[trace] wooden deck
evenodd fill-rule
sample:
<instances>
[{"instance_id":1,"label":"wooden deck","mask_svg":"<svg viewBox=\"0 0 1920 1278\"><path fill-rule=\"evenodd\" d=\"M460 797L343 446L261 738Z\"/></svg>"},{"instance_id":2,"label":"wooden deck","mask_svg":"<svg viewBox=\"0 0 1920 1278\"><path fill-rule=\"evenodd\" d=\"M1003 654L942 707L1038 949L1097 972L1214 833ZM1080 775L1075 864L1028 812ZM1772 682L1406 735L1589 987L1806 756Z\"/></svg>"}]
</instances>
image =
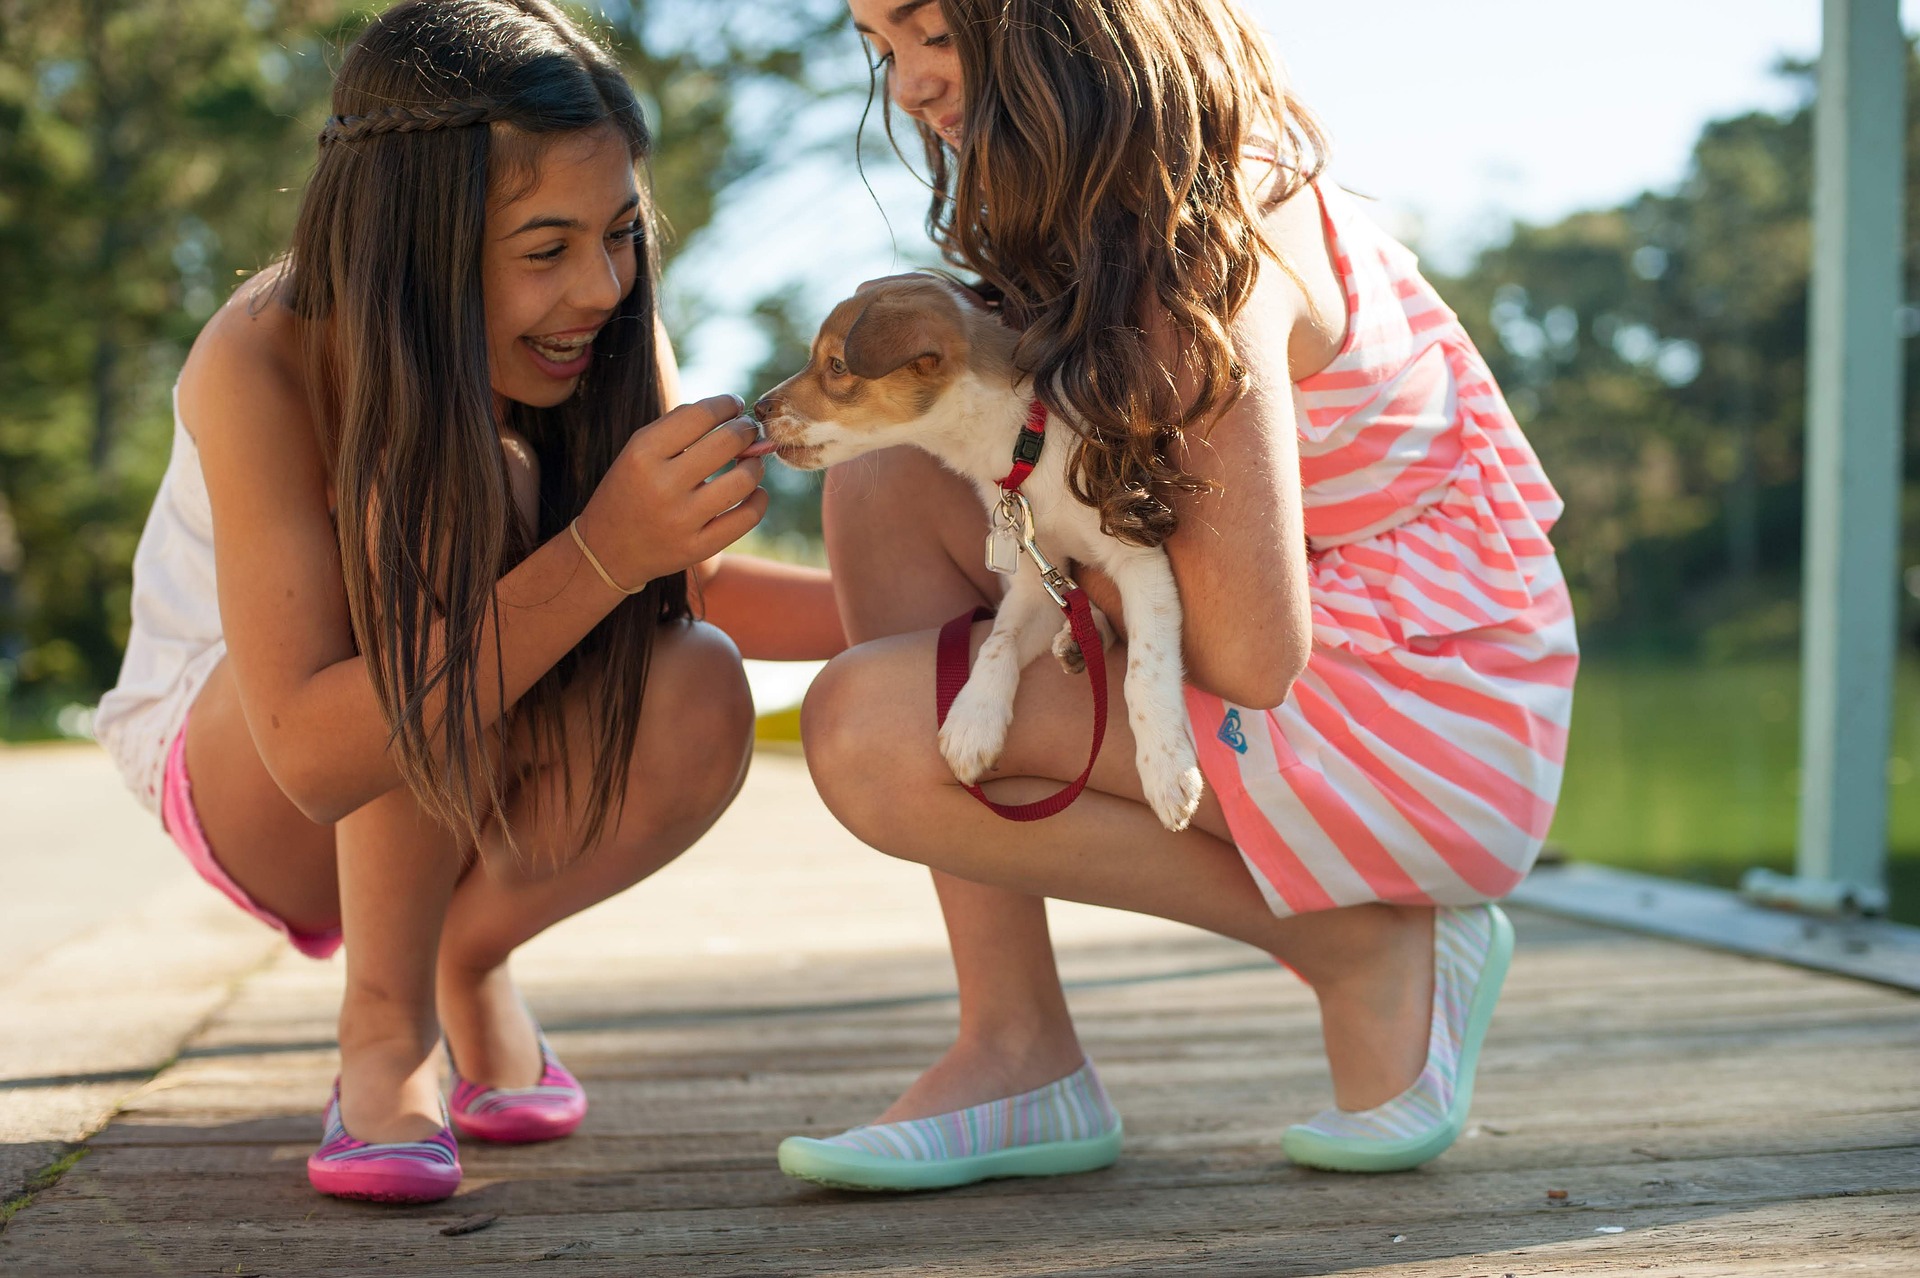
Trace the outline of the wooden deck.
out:
<instances>
[{"instance_id":1,"label":"wooden deck","mask_svg":"<svg viewBox=\"0 0 1920 1278\"><path fill-rule=\"evenodd\" d=\"M560 1052L588 1085L594 1107L581 1134L547 1147L462 1149L468 1182L450 1204L396 1210L313 1195L302 1173L334 1062L331 1029L340 969L285 953L241 985L171 1066L134 1095L75 1167L0 1232L0 1272L9 1275L802 1275L1386 1274L1405 1275L1920 1273L1920 999L1885 988L1516 912L1522 946L1482 1067L1473 1128L1453 1152L1419 1172L1370 1179L1302 1171L1277 1151L1283 1126L1328 1097L1311 995L1285 972L1241 948L1172 926L1066 906L1055 927L1083 1035L1128 1123L1128 1152L1112 1171L1044 1183L998 1183L926 1197L872 1197L821 1191L781 1177L771 1155L785 1133L824 1133L869 1117L946 1043L955 1014L936 912L921 872L857 848L821 812L796 759L762 756L747 795L710 841L652 883L557 930L523 954L521 978ZM484 1229L448 1236L445 1226L498 1213Z\"/></svg>"}]
</instances>

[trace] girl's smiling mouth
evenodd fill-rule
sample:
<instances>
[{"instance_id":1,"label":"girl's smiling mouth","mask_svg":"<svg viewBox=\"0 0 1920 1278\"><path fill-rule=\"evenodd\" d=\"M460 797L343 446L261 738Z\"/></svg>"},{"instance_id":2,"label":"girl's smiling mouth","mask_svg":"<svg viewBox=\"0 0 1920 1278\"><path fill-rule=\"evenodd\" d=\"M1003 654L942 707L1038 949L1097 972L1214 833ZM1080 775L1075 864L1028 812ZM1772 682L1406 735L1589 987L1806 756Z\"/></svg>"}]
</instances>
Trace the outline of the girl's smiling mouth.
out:
<instances>
[{"instance_id":1,"label":"girl's smiling mouth","mask_svg":"<svg viewBox=\"0 0 1920 1278\"><path fill-rule=\"evenodd\" d=\"M535 367L549 376L560 379L576 377L585 371L591 361L592 343L599 331L598 327L563 333L523 336L520 340L531 354Z\"/></svg>"}]
</instances>

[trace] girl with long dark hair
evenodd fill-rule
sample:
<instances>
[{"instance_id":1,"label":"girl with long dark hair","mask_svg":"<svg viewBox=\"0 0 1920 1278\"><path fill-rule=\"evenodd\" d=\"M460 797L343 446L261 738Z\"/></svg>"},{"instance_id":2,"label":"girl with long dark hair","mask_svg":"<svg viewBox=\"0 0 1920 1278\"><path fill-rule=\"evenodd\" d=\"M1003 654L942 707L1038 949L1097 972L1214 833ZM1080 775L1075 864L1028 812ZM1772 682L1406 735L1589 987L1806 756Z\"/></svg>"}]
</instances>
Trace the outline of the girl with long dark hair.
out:
<instances>
[{"instance_id":1,"label":"girl with long dark hair","mask_svg":"<svg viewBox=\"0 0 1920 1278\"><path fill-rule=\"evenodd\" d=\"M636 174L651 145L639 103L612 60L546 0L413 0L376 17L344 57L289 253L239 291L196 340L176 388L174 453L136 557L132 636L121 679L98 713L99 737L204 878L316 958L347 945L340 1074L309 1177L325 1193L413 1202L446 1197L460 1181L455 1135L516 1142L564 1136L580 1122L587 1100L517 996L507 963L515 948L550 925L641 880L697 840L738 791L751 743L752 708L737 650L719 628L693 620L688 574L707 578L706 612L760 656L828 655L842 644L824 576L713 558L758 522L766 506L757 431L731 395L677 408L671 354L658 333L651 207ZM450 1114L440 1093L438 1044L444 1035L455 1077Z\"/></svg>"}]
</instances>

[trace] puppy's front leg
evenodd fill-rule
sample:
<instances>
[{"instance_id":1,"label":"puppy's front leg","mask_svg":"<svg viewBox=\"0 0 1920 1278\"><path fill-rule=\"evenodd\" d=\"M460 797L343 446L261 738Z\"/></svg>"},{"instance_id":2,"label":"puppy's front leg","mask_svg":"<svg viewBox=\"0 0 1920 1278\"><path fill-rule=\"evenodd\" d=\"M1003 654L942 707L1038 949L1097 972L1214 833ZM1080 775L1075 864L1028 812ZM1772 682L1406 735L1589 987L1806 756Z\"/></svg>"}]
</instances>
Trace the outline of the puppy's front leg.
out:
<instances>
[{"instance_id":1,"label":"puppy's front leg","mask_svg":"<svg viewBox=\"0 0 1920 1278\"><path fill-rule=\"evenodd\" d=\"M1125 696L1136 743L1136 764L1147 800L1166 828L1177 831L1189 825L1204 787L1183 696L1182 607L1169 561L1163 551L1153 550L1117 555L1106 565L1121 593L1128 636Z\"/></svg>"},{"instance_id":2,"label":"puppy's front leg","mask_svg":"<svg viewBox=\"0 0 1920 1278\"><path fill-rule=\"evenodd\" d=\"M997 762L1003 750L1022 669L1049 646L1056 609L1031 564L1023 564L1012 580L966 684L956 697L939 737L940 751L958 780L973 785Z\"/></svg>"}]
</instances>

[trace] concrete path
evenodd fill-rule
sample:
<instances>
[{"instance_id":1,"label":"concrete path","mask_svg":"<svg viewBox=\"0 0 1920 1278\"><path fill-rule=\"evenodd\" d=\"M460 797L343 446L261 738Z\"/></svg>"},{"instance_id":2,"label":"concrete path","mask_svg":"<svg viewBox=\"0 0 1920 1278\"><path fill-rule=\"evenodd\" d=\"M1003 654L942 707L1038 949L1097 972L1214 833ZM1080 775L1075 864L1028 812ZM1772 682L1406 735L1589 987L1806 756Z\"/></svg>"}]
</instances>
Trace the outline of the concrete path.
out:
<instances>
[{"instance_id":1,"label":"concrete path","mask_svg":"<svg viewBox=\"0 0 1920 1278\"><path fill-rule=\"evenodd\" d=\"M32 1177L106 1122L120 1102L175 1056L186 1039L225 1002L236 982L277 950L274 938L207 888L181 859L154 819L127 793L107 757L91 744L0 748L0 1017L0 1205L14 1199Z\"/></svg>"}]
</instances>

